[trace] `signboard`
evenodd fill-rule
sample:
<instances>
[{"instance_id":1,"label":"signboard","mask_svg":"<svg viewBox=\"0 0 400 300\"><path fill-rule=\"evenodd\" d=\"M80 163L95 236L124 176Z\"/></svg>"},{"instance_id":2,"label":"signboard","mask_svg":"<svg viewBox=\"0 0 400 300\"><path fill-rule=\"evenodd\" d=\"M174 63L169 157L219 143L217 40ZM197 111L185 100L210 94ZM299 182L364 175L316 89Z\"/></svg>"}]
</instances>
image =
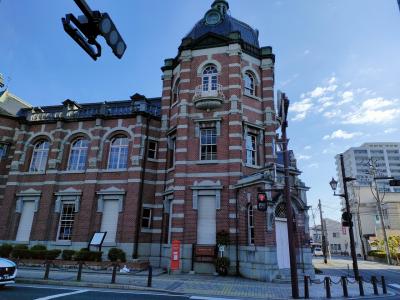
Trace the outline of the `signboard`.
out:
<instances>
[{"instance_id":1,"label":"signboard","mask_svg":"<svg viewBox=\"0 0 400 300\"><path fill-rule=\"evenodd\" d=\"M171 260L170 264L171 266L171 270L178 270L180 266L180 241L178 240L174 240L172 241L171 256Z\"/></svg>"},{"instance_id":2,"label":"signboard","mask_svg":"<svg viewBox=\"0 0 400 300\"><path fill-rule=\"evenodd\" d=\"M95 232L92 237L88 246L88 250L90 250L90 246L94 246L99 248L99 251L101 251L101 248L104 241L105 237L107 233L108 232Z\"/></svg>"},{"instance_id":3,"label":"signboard","mask_svg":"<svg viewBox=\"0 0 400 300\"><path fill-rule=\"evenodd\" d=\"M400 186L400 179L392 179L394 180L390 180L389 183L390 186Z\"/></svg>"}]
</instances>

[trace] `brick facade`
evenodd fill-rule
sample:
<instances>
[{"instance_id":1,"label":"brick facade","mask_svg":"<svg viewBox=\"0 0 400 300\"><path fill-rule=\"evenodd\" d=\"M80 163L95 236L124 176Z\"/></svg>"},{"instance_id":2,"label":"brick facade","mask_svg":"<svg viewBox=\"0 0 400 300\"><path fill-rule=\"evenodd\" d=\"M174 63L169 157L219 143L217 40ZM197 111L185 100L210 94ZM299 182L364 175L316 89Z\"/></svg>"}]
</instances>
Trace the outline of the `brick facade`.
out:
<instances>
[{"instance_id":1,"label":"brick facade","mask_svg":"<svg viewBox=\"0 0 400 300\"><path fill-rule=\"evenodd\" d=\"M127 101L80 105L70 100L65 101L62 106L44 107L21 111L18 118L2 117L0 132L3 137L1 141L9 144L7 158L0 160L0 209L4 216L0 220L0 241L15 241L25 199L37 199L28 244L44 243L53 248L85 248L92 234L102 228L104 202L111 198L120 201L115 242L106 244L104 248L117 246L127 251L128 257L146 258L156 265L168 268L171 240L180 240L182 247L181 270L185 272L191 269L193 248L199 243L199 212L206 199L214 199L215 227L212 234L227 230L231 242L225 254L231 258L233 273L236 265L244 276L266 280L271 280L282 273L277 262L274 216L276 207L282 202L279 179L283 172L275 148L276 131L279 125L276 120L274 102L274 55L270 47L259 48L258 44L251 45L241 36L218 34L209 32L197 37L185 37L176 58L164 60L161 98L149 99L137 94ZM293 198L296 215L297 252L307 258L299 259L304 267L311 268L308 248L306 188L297 177L300 173L293 162L291 173L294 186ZM58 241L61 211L58 206L63 197L77 196L71 240ZM112 171L108 167L111 140L118 135L128 138L128 160L126 168ZM89 140L89 147L85 168L80 171L69 171L68 166L72 143L79 138ZM39 173L30 171L34 145L41 140L48 141L50 146L45 170ZM202 160L202 138L205 128L215 134L216 157ZM273 190L267 212L258 211L256 205L257 192L264 189ZM217 71L218 89L204 87L203 71L208 66L213 66ZM151 228L142 228L142 209L151 209ZM254 80L254 94L245 93L244 78L247 72ZM249 204L253 207L254 243L249 243ZM254 162L249 164L248 134L254 137ZM194 270L199 272L213 272L209 264L196 262ZM156 158L149 157L149 141L157 141ZM231 17L222 15L225 23Z\"/></svg>"}]
</instances>

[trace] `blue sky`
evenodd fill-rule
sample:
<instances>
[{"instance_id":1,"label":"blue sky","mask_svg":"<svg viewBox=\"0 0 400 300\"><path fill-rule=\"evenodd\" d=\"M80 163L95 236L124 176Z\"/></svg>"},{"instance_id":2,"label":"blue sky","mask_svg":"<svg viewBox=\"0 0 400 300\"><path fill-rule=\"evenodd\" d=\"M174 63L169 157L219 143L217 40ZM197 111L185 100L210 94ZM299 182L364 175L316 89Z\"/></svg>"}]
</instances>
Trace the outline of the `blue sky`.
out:
<instances>
[{"instance_id":1,"label":"blue sky","mask_svg":"<svg viewBox=\"0 0 400 300\"><path fill-rule=\"evenodd\" d=\"M396 0L230 0L231 15L260 30L260 41L263 46L272 46L276 55L276 87L286 92L291 100L289 131L290 147L295 150L299 165L303 172L302 179L312 188L308 194L309 202L315 208L319 197L322 201L325 215L339 219L340 199L332 196L328 183L335 172L334 155L352 146L356 146L369 141L400 141L400 13ZM137 91L150 97L161 96L161 67L164 59L175 56L181 39L204 14L213 0L162 0L146 1L128 0L108 1L104 0L88 1L92 9L109 12L129 47L122 60L117 60L103 40L103 55L97 62L93 61L64 33L60 19L67 13L79 14L79 10L72 0L46 0L26 1L0 0L0 24L1 32L0 55L0 71L6 78L10 91L36 106L57 104L68 98L81 102L105 101L126 99Z\"/></svg>"}]
</instances>

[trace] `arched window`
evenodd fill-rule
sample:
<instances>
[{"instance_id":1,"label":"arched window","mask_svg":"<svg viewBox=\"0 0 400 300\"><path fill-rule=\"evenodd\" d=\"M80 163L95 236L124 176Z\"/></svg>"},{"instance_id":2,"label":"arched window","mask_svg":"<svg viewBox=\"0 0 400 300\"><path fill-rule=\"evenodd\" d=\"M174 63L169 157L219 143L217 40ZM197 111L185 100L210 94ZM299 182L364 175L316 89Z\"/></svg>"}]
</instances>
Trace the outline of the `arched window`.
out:
<instances>
[{"instance_id":1,"label":"arched window","mask_svg":"<svg viewBox=\"0 0 400 300\"><path fill-rule=\"evenodd\" d=\"M122 135L118 135L111 140L111 144L110 148L108 164L108 169L123 169L127 168L128 150L128 138Z\"/></svg>"},{"instance_id":2,"label":"arched window","mask_svg":"<svg viewBox=\"0 0 400 300\"><path fill-rule=\"evenodd\" d=\"M32 158L29 171L32 172L43 172L45 171L48 157L49 147L49 142L47 141L42 141L44 140L37 142L34 147L32 155Z\"/></svg>"},{"instance_id":3,"label":"arched window","mask_svg":"<svg viewBox=\"0 0 400 300\"><path fill-rule=\"evenodd\" d=\"M84 170L86 166L87 156L88 151L89 141L84 139L77 139L72 143L69 159L68 166L68 170Z\"/></svg>"},{"instance_id":4,"label":"arched window","mask_svg":"<svg viewBox=\"0 0 400 300\"><path fill-rule=\"evenodd\" d=\"M244 78L244 92L246 95L250 95L255 96L255 82L254 77L250 72L246 72Z\"/></svg>"},{"instance_id":5,"label":"arched window","mask_svg":"<svg viewBox=\"0 0 400 300\"><path fill-rule=\"evenodd\" d=\"M213 65L208 65L204 70L202 76L202 90L203 92L212 91L216 91L218 87L218 73L217 68Z\"/></svg>"},{"instance_id":6,"label":"arched window","mask_svg":"<svg viewBox=\"0 0 400 300\"><path fill-rule=\"evenodd\" d=\"M179 89L180 79L178 78L175 83L175 84L173 88L173 103L177 102L179 99Z\"/></svg>"},{"instance_id":7,"label":"arched window","mask_svg":"<svg viewBox=\"0 0 400 300\"><path fill-rule=\"evenodd\" d=\"M248 244L250 245L254 245L254 236L255 238L254 229L254 210L252 205L250 203L247 207L247 220Z\"/></svg>"}]
</instances>

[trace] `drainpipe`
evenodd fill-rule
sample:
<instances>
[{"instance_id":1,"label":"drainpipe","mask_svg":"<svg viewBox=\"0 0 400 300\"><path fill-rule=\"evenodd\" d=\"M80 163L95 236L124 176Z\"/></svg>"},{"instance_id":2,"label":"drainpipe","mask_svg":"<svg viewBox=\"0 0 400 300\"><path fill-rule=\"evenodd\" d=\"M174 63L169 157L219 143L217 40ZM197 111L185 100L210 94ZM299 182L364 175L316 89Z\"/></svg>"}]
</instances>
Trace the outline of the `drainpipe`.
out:
<instances>
[{"instance_id":1,"label":"drainpipe","mask_svg":"<svg viewBox=\"0 0 400 300\"><path fill-rule=\"evenodd\" d=\"M139 204L137 208L136 221L136 228L134 244L134 249L132 257L135 259L139 258L138 257L138 249L139 237L141 226L141 215L143 203L143 194L144 180L145 172L147 161L148 141L149 127L150 117L147 113L146 120L145 142L145 147L143 155L142 164L141 169L142 167L140 178L140 184L138 196L139 196Z\"/></svg>"},{"instance_id":2,"label":"drainpipe","mask_svg":"<svg viewBox=\"0 0 400 300\"><path fill-rule=\"evenodd\" d=\"M239 211L238 209L239 193L239 189L236 189L235 192L235 205L236 215L235 222L236 232L235 236L236 252L236 276L239 276L240 274L239 255L239 244L238 221L238 215Z\"/></svg>"}]
</instances>

